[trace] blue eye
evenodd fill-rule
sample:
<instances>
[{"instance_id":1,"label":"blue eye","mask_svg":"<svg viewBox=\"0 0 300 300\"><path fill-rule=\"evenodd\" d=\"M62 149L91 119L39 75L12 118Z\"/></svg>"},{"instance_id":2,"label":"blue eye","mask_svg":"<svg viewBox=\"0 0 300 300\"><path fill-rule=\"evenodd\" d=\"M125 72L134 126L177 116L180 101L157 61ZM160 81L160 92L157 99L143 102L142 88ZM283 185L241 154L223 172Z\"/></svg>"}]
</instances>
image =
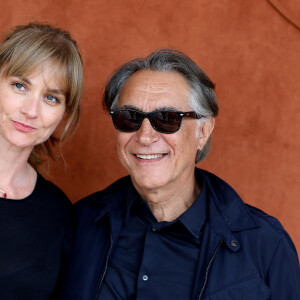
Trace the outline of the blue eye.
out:
<instances>
[{"instance_id":1,"label":"blue eye","mask_svg":"<svg viewBox=\"0 0 300 300\"><path fill-rule=\"evenodd\" d=\"M46 97L47 101L54 104L59 103L60 103L59 99L51 95L47 95Z\"/></svg>"},{"instance_id":2,"label":"blue eye","mask_svg":"<svg viewBox=\"0 0 300 300\"><path fill-rule=\"evenodd\" d=\"M18 82L14 82L16 83L13 83L13 86L17 88L18 90L22 91L26 90L25 89L24 85Z\"/></svg>"}]
</instances>

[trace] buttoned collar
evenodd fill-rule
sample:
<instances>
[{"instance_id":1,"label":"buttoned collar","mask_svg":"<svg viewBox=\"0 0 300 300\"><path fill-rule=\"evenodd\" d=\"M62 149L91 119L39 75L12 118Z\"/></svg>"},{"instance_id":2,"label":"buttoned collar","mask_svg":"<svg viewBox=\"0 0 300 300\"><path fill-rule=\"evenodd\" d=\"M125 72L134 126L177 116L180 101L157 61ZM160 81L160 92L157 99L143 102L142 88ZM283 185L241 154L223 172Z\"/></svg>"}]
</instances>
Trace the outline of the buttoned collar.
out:
<instances>
[{"instance_id":1,"label":"buttoned collar","mask_svg":"<svg viewBox=\"0 0 300 300\"><path fill-rule=\"evenodd\" d=\"M205 182L198 182L199 186L203 185L200 192L191 206L181 215L175 220L171 222L160 222L152 225L156 228L155 229L159 230L166 226L170 226L176 222L180 222L195 238L199 239L201 231L206 219L207 198L206 197L206 186ZM132 183L129 188L128 193L126 198L126 202L125 223L128 218L133 210L139 213L145 213L145 210L138 210L138 206L142 205L147 208L153 217L153 221L155 219L148 205L144 199L142 199L135 189Z\"/></svg>"},{"instance_id":2,"label":"buttoned collar","mask_svg":"<svg viewBox=\"0 0 300 300\"><path fill-rule=\"evenodd\" d=\"M239 247L232 247L231 243L234 239L233 232L235 232L257 228L258 227L250 215L248 209L245 204L234 190L225 182L216 176L206 171L195 168L195 175L197 182L201 182L203 179L203 186L206 185L207 207L207 223L209 223L211 228L224 240L228 247L235 251L237 251ZM133 186L130 177L128 176L120 179L105 190L92 195L85 201L89 201L91 205L98 208L95 212L94 222L101 220L103 216L111 213L123 211L124 215L127 209L126 206L126 202L130 193L133 192L138 195Z\"/></svg>"},{"instance_id":3,"label":"buttoned collar","mask_svg":"<svg viewBox=\"0 0 300 300\"><path fill-rule=\"evenodd\" d=\"M198 185L202 187L200 192L193 203L178 219L189 231L194 237L199 238L201 233L202 228L206 220L207 212L207 204L206 183L202 181L201 186L199 181Z\"/></svg>"}]
</instances>

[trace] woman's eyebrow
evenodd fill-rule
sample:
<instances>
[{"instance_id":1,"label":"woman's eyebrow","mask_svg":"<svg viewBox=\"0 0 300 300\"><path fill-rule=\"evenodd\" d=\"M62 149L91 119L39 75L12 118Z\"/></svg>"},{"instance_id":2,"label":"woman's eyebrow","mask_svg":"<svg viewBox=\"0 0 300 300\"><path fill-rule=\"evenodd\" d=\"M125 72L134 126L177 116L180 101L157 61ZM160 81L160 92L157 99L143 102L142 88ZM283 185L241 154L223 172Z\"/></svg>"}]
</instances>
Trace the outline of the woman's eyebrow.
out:
<instances>
[{"instance_id":1,"label":"woman's eyebrow","mask_svg":"<svg viewBox=\"0 0 300 300\"><path fill-rule=\"evenodd\" d=\"M65 92L63 90L59 89L51 88L47 88L47 92L58 94L65 95ZM21 76L13 76L17 78L18 78L22 81L30 85L32 85L32 83L28 78Z\"/></svg>"},{"instance_id":2,"label":"woman's eyebrow","mask_svg":"<svg viewBox=\"0 0 300 300\"><path fill-rule=\"evenodd\" d=\"M13 76L17 78L18 78L22 81L30 85L32 85L31 81L25 77L21 76Z\"/></svg>"},{"instance_id":3,"label":"woman's eyebrow","mask_svg":"<svg viewBox=\"0 0 300 300\"><path fill-rule=\"evenodd\" d=\"M63 90L57 89L48 88L47 91L47 92L63 95L65 95L65 92Z\"/></svg>"}]
</instances>

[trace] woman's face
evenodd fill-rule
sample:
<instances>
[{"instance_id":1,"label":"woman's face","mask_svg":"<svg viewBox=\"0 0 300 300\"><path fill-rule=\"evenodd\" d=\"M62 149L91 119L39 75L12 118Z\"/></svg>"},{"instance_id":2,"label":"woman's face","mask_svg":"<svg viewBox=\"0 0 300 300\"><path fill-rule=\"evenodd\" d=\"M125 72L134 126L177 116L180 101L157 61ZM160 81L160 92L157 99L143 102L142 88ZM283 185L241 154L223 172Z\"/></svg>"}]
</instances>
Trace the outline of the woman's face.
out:
<instances>
[{"instance_id":1,"label":"woman's face","mask_svg":"<svg viewBox=\"0 0 300 300\"><path fill-rule=\"evenodd\" d=\"M64 84L64 80L60 80L58 69L48 62L31 74L23 76L15 76L3 77L3 70L0 70L0 141L2 145L4 141L10 146L25 149L32 150L34 146L42 143L46 141L54 131L64 115L66 104L66 96L63 88Z\"/></svg>"}]
</instances>

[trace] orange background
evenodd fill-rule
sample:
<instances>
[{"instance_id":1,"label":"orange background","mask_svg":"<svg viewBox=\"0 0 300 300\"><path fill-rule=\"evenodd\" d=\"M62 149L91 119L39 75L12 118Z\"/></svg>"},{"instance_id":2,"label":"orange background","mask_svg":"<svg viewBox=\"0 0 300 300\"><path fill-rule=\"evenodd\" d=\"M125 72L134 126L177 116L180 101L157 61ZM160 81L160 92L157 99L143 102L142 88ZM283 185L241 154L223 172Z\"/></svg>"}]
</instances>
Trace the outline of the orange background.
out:
<instances>
[{"instance_id":1,"label":"orange background","mask_svg":"<svg viewBox=\"0 0 300 300\"><path fill-rule=\"evenodd\" d=\"M258 207L279 219L292 237L299 252L300 246L300 229L299 225L300 205L300 133L300 83L300 7L299 0L220 0L216 1L202 0L45 0L16 0L12 1L0 0L0 18L1 32L7 32L11 26L36 20L45 21L69 30L78 43L84 59L85 75L85 91L80 125L74 137L63 148L66 167L61 159L47 165L50 179L65 191L73 202L108 185L126 173L120 164L116 155L114 129L109 116L103 113L100 103L104 84L114 69L130 59L148 54L157 48L170 47L182 50L198 63L216 84L216 91L220 107L220 114L217 119L212 146L212 151L208 159L198 165L216 174L232 185L247 203Z\"/></svg>"}]
</instances>

